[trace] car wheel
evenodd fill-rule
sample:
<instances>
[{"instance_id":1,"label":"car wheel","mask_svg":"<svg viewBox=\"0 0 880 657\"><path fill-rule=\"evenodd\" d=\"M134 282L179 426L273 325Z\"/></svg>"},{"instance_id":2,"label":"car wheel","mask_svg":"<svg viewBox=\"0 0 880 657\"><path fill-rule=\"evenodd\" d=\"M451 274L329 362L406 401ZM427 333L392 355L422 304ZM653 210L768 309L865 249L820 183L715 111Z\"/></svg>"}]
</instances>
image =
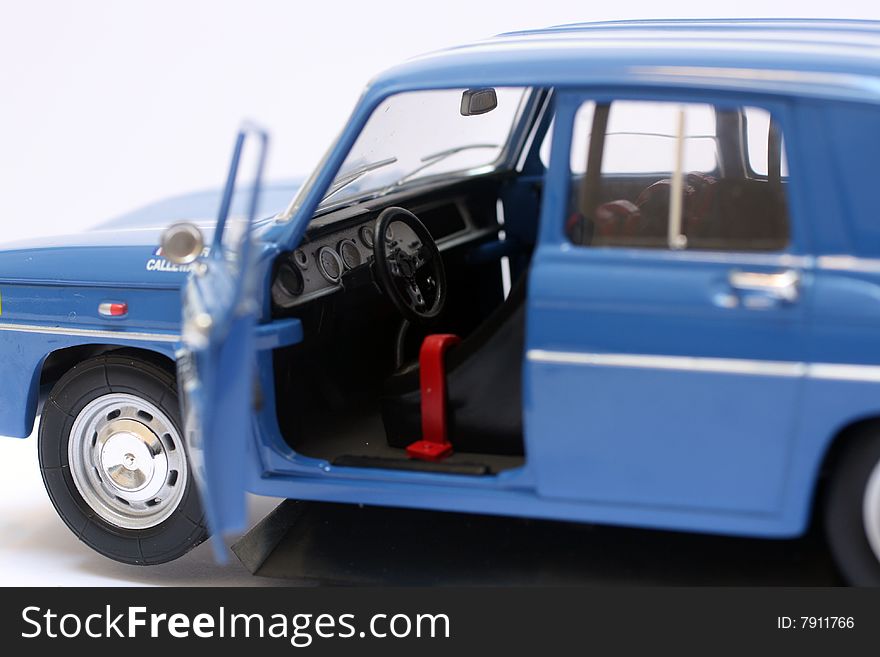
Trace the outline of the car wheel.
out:
<instances>
[{"instance_id":1,"label":"car wheel","mask_svg":"<svg viewBox=\"0 0 880 657\"><path fill-rule=\"evenodd\" d=\"M175 376L171 371L143 358L110 354L79 363L56 383L43 407L39 431L39 459L43 480L55 509L77 537L99 553L123 563L143 565L163 563L178 558L207 538L206 522L191 474L185 445L181 437L181 425Z\"/></svg>"},{"instance_id":2,"label":"car wheel","mask_svg":"<svg viewBox=\"0 0 880 657\"><path fill-rule=\"evenodd\" d=\"M880 432L873 428L852 437L840 455L832 471L825 501L824 522L829 545L838 567L849 583L861 586L880 586Z\"/></svg>"}]
</instances>

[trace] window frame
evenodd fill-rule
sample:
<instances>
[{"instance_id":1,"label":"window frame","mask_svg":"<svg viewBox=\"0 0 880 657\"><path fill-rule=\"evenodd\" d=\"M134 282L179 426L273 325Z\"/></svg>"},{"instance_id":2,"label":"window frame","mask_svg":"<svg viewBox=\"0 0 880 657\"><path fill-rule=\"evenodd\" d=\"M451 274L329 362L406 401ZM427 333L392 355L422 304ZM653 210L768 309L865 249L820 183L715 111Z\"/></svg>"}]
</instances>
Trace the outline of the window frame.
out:
<instances>
[{"instance_id":1,"label":"window frame","mask_svg":"<svg viewBox=\"0 0 880 657\"><path fill-rule=\"evenodd\" d=\"M648 253L657 256L728 258L734 255L758 260L783 254L802 255L808 252L807 231L802 219L807 209L802 201L803 191L796 182L802 179L798 153L794 116L794 101L791 97L757 93L684 88L618 87L606 87L558 89L555 117L547 172L549 188L544 200L539 240L544 244L553 244L586 252L616 253L635 256ZM711 104L722 108L748 106L765 110L775 119L785 137L788 176L785 191L789 229L789 239L785 249L761 251L736 249L678 249L632 246L597 246L583 247L571 242L566 234L565 227L571 191L570 161L575 115L584 102L610 103L616 100L658 102ZM744 175L750 176L749 169L744 161Z\"/></svg>"},{"instance_id":2,"label":"window frame","mask_svg":"<svg viewBox=\"0 0 880 657\"><path fill-rule=\"evenodd\" d=\"M764 174L755 171L752 165L752 161L748 144L748 117L746 117L740 127L741 135L740 137L744 146L743 155L743 161L742 165L748 178L755 180L767 180L769 177L769 172ZM781 129L783 161L788 169L787 141L785 137L785 130ZM787 175L782 175L783 181L790 179L790 169ZM750 107L758 107L751 104ZM774 120L772 113L771 120Z\"/></svg>"}]
</instances>

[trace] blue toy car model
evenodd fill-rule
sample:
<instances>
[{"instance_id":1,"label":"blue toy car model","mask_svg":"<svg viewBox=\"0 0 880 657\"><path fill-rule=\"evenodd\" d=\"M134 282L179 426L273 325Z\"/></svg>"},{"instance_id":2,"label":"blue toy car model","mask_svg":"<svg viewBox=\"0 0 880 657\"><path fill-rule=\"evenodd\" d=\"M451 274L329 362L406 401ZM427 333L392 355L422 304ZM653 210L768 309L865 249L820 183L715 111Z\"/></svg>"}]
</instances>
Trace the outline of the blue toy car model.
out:
<instances>
[{"instance_id":1,"label":"blue toy car model","mask_svg":"<svg viewBox=\"0 0 880 657\"><path fill-rule=\"evenodd\" d=\"M642 21L575 25L511 34L411 60L373 80L337 141L285 210L277 200L293 189L259 187L266 135L254 127L240 133L224 193L163 204L86 234L0 252L1 433L28 436L45 389L39 439L41 469L50 495L63 520L89 546L119 561L149 565L179 557L208 535L242 528L245 492L289 498L522 516L765 537L798 537L817 508L838 564L851 582L880 584L880 227L876 198L880 144L880 23L850 21ZM254 155L255 182L236 185L240 158ZM193 224L206 217L219 199L219 221Z\"/></svg>"}]
</instances>

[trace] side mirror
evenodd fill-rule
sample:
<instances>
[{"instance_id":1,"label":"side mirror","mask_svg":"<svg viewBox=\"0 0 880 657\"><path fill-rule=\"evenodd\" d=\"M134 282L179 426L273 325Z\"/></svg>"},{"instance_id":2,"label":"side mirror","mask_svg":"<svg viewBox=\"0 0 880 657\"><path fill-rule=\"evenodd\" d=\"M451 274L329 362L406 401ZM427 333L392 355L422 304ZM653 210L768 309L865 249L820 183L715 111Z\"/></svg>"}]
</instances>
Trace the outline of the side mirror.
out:
<instances>
[{"instance_id":1,"label":"side mirror","mask_svg":"<svg viewBox=\"0 0 880 657\"><path fill-rule=\"evenodd\" d=\"M468 89L463 92L461 101L460 112L462 116L469 116L485 114L493 110L497 107L497 95L494 88L483 88L479 89Z\"/></svg>"},{"instance_id":2,"label":"side mirror","mask_svg":"<svg viewBox=\"0 0 880 657\"><path fill-rule=\"evenodd\" d=\"M204 247L204 240L201 231L193 224L186 222L179 222L168 227L163 233L161 239L162 254L169 261L178 265L185 265L194 262L202 252Z\"/></svg>"}]
</instances>

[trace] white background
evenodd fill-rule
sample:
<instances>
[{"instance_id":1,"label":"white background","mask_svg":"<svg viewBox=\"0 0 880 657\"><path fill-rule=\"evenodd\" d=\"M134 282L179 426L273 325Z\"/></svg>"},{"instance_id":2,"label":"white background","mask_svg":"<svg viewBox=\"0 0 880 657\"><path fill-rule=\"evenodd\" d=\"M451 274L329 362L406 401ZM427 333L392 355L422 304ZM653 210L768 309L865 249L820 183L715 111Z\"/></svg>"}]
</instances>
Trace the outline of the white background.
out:
<instances>
[{"instance_id":1,"label":"white background","mask_svg":"<svg viewBox=\"0 0 880 657\"><path fill-rule=\"evenodd\" d=\"M308 172L344 123L361 90L374 74L411 56L512 30L585 20L666 17L774 16L880 18L880 4L874 0L823 2L750 0L707 2L673 0L596 3L583 0L438 0L427 2L386 0L275 2L263 0L217 1L158 0L94 1L0 0L0 242L31 236L79 230L166 195L220 186L235 130L242 117L253 118L269 128L273 134L268 177L280 180ZM215 566L206 544L175 564L147 569L123 566L94 554L78 542L55 515L41 486L33 440L0 439L0 584L126 584L267 583L247 575L239 565ZM271 508L272 501L254 501L254 521Z\"/></svg>"}]
</instances>

